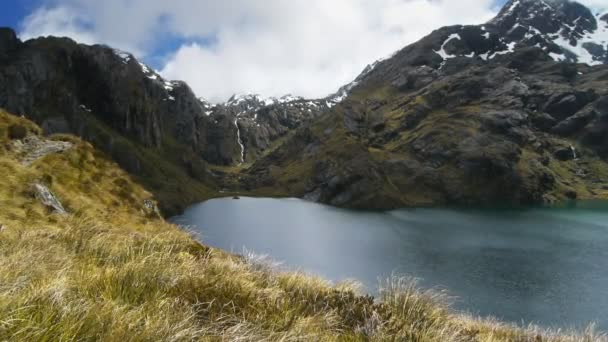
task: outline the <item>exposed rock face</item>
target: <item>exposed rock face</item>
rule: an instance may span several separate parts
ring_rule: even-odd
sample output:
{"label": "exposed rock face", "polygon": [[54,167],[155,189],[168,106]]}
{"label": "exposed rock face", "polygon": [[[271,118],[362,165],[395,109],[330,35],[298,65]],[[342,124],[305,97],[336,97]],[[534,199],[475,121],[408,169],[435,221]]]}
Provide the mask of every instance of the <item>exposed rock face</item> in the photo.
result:
{"label": "exposed rock face", "polygon": [[263,98],[258,95],[250,94],[246,95],[234,95],[225,103],[214,106],[212,110],[208,112],[210,116],[219,120],[223,117],[229,118],[234,128],[238,130],[238,137],[241,144],[242,162],[254,161],[272,147],[273,143],[290,132],[314,119],[329,109],[333,103],[325,99],[315,100],[309,100],[299,97],[288,95],[278,98]]}
{"label": "exposed rock face", "polygon": [[6,58],[8,54],[16,49],[20,43],[14,31],[10,29],[6,28],[0,28],[0,59]]}
{"label": "exposed rock face", "polygon": [[140,172],[132,155],[125,156],[124,146],[118,146],[113,135],[117,133],[146,148],[161,150],[176,142],[183,151],[189,151],[211,164],[230,165],[240,163],[241,149],[237,135],[242,132],[242,143],[248,152],[246,160],[253,160],[277,139],[285,135],[288,131],[317,116],[328,107],[323,100],[310,101],[294,97],[286,97],[272,101],[255,98],[234,98],[226,103],[216,106],[196,97],[187,84],[177,81],[166,81],[149,67],[137,61],[131,54],[102,46],[85,46],[64,38],[41,38],[21,43],[12,30],[2,28],[0,32],[0,107],[28,117],[40,124],[47,133],[75,133],[94,143],[119,160],[130,160],[125,167],[136,173]]}
{"label": "exposed rock face", "polygon": [[[250,170],[252,177],[242,182],[244,187],[267,188],[271,179],[275,180],[272,186],[309,199],[332,204],[367,208],[446,203],[468,204],[509,203],[523,204],[548,202],[569,198],[608,198],[604,188],[608,182],[608,102],[607,31],[605,21],[580,4],[562,0],[552,1],[514,0],[509,2],[496,18],[483,26],[446,26],[367,69],[349,89],[347,99],[312,124],[267,157],[257,162]],[[279,169],[267,172],[271,164]]]}
{"label": "exposed rock face", "polygon": [[47,207],[51,210],[59,214],[64,215],[68,213],[63,207],[61,203],[49,189],[44,185],[35,182],[32,186],[35,196],[43,205]]}
{"label": "exposed rock face", "polygon": [[21,163],[26,166],[28,166],[47,155],[55,153],[61,153],[73,147],[71,142],[46,140],[37,136],[31,135],[20,140],[14,141],[12,147],[15,152],[21,156]]}

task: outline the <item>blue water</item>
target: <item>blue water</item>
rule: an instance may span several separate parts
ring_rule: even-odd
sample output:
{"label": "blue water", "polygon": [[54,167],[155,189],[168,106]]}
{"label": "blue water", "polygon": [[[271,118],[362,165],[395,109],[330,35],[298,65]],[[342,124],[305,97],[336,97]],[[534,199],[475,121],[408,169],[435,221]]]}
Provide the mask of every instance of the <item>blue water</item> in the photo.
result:
{"label": "blue water", "polygon": [[560,209],[502,210],[415,209],[386,212],[364,212],[340,209],[293,199],[243,199],[216,199],[193,206],[173,221],[197,231],[203,243],[237,253],[247,250],[267,255],[289,267],[312,273],[337,282],[348,279],[358,279],[372,294],[376,291],[378,280],[395,274],[421,278],[421,286],[445,289],[456,298],[455,308],[475,315],[490,316],[517,323],[536,323],[546,327],[583,328],[593,321],[602,331],[608,331],[608,205],[604,203],[583,203]]}

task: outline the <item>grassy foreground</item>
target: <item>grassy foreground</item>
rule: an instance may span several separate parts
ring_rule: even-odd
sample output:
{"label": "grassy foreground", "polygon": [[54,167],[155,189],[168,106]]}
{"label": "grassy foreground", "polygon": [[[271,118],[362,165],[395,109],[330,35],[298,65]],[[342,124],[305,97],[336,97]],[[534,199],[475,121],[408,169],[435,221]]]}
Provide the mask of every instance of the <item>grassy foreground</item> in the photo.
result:
{"label": "grassy foreground", "polygon": [[[607,340],[591,331],[583,334],[544,331],[534,327],[520,328],[488,320],[474,319],[451,311],[442,293],[418,290],[413,282],[401,279],[390,279],[381,285],[380,299],[358,295],[355,283],[333,286],[322,280],[302,274],[278,272],[254,256],[235,256],[201,245],[187,233],[167,223],[145,203],[153,199],[151,195],[108,159],[89,144],[72,137],[53,137],[75,144],[70,150],[46,155],[28,165],[23,164],[23,151],[18,148],[23,133],[34,137],[40,129],[28,121],[0,111],[0,276],[0,340],[31,341],[189,341],[193,340],[228,341],[578,341]],[[38,202],[30,186],[36,182],[48,186],[67,210],[67,215],[54,214]]]}

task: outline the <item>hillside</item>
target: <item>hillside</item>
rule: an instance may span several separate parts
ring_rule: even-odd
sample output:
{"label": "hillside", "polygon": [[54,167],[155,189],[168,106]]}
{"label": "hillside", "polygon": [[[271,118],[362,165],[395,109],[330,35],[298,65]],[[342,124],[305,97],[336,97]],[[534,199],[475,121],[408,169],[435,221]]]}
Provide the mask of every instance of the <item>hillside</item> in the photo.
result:
{"label": "hillside", "polygon": [[333,286],[319,279],[300,274],[278,272],[254,256],[233,256],[200,244],[187,233],[165,222],[158,214],[154,198],[106,155],[80,139],[65,135],[43,137],[39,127],[25,119],[0,111],[0,171],[5,177],[0,187],[0,339],[16,341],[99,340],[157,341],[198,340],[277,340],[286,341],[317,340],[336,340],[499,341],[589,341],[603,339],[590,331],[586,336],[556,334],[534,328],[521,329],[491,321],[474,319],[450,311],[442,294],[417,290],[411,282],[392,278],[382,285],[380,299],[358,295],[353,284]]}
{"label": "hillside", "polygon": [[260,194],[289,194],[333,205],[363,208],[393,208],[407,206],[445,205],[544,205],[571,199],[608,199],[608,154],[606,140],[608,133],[608,67],[606,63],[608,22],[605,15],[593,13],[578,3],[563,0],[548,2],[529,0],[513,0],[492,20],[484,25],[443,27],[386,59],[373,64],[352,84],[345,100],[310,125],[303,127],[280,147],[253,164],[239,186]]}

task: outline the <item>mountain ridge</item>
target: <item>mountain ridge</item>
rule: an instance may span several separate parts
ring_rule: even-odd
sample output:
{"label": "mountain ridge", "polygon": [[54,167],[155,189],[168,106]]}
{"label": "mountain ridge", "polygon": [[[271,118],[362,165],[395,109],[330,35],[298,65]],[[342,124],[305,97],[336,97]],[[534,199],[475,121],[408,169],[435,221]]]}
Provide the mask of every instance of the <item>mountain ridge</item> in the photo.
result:
{"label": "mountain ridge", "polygon": [[[240,186],[266,190],[280,188],[308,199],[341,206],[382,209],[409,206],[453,204],[494,204],[525,205],[560,202],[569,199],[607,198],[607,179],[605,136],[608,113],[606,93],[607,70],[603,53],[594,56],[603,63],[575,64],[573,58],[554,58],[555,54],[566,55],[565,48],[555,43],[553,34],[563,32],[563,25],[535,28],[539,33],[527,34],[533,25],[520,32],[515,32],[531,19],[533,23],[552,17],[579,22],[582,29],[571,33],[592,34],[594,15],[582,5],[567,1],[558,1],[548,8],[540,1],[510,1],[496,18],[483,25],[443,27],[399,51],[360,76],[345,100],[310,126],[302,128],[298,134],[273,154],[259,161],[250,168],[251,178]],[[590,18],[586,27],[577,17]]]}

